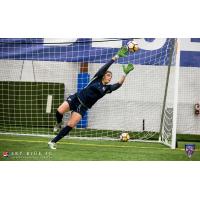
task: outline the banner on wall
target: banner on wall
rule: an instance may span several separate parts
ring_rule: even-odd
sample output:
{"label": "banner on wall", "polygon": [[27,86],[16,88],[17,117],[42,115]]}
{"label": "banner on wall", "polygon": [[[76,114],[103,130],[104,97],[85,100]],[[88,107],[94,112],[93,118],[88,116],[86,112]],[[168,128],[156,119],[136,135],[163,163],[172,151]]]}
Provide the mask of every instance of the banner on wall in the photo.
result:
{"label": "banner on wall", "polygon": [[[0,59],[21,60],[55,61],[68,62],[77,62],[104,63],[108,61],[112,56],[116,54],[120,47],[129,41],[126,39],[103,39],[81,38],[66,39],[34,38],[0,38]],[[169,60],[165,56],[169,57],[170,51],[170,45],[172,45],[172,39],[160,38],[147,38],[145,39],[135,39],[139,44],[140,48],[139,52],[132,55],[130,53],[129,57],[120,59],[118,63],[126,63],[131,60],[134,64],[149,65],[167,65]],[[200,67],[200,38],[190,38],[186,39],[181,39],[181,55],[180,62],[181,66],[194,67]]]}

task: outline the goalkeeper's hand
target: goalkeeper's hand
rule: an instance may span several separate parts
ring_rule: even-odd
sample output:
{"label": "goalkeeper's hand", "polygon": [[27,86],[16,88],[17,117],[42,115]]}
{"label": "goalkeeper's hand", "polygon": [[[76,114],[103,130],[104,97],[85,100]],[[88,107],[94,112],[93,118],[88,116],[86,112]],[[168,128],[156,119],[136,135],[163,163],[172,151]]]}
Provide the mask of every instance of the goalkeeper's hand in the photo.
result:
{"label": "goalkeeper's hand", "polygon": [[128,50],[127,46],[122,46],[118,52],[117,53],[115,57],[117,58],[122,57],[123,57],[127,56],[128,52]]}
{"label": "goalkeeper's hand", "polygon": [[123,65],[122,64],[123,70],[125,74],[126,75],[134,69],[134,68],[133,64],[129,63],[127,66]]}

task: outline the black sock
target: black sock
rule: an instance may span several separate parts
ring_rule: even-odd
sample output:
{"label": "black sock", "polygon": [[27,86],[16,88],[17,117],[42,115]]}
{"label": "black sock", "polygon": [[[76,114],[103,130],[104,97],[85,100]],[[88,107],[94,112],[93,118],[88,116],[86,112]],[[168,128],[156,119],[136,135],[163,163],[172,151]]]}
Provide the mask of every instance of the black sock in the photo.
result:
{"label": "black sock", "polygon": [[58,111],[57,109],[56,115],[56,119],[58,124],[60,124],[62,121],[63,115],[58,112]]}
{"label": "black sock", "polygon": [[51,142],[57,143],[55,142],[57,142],[69,133],[72,128],[73,127],[67,126],[63,128],[59,133]]}

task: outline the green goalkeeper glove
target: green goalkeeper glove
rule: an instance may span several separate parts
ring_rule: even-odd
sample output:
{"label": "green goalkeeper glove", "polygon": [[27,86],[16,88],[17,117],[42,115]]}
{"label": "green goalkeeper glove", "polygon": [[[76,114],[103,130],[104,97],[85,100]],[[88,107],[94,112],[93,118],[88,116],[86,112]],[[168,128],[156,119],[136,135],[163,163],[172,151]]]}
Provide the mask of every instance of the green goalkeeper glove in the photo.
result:
{"label": "green goalkeeper glove", "polygon": [[128,50],[127,46],[122,46],[118,52],[117,52],[116,56],[117,58],[122,57],[123,57],[127,56],[128,52]]}
{"label": "green goalkeeper glove", "polygon": [[129,63],[127,66],[123,65],[122,64],[123,70],[126,76],[130,71],[132,71],[134,68],[133,64]]}

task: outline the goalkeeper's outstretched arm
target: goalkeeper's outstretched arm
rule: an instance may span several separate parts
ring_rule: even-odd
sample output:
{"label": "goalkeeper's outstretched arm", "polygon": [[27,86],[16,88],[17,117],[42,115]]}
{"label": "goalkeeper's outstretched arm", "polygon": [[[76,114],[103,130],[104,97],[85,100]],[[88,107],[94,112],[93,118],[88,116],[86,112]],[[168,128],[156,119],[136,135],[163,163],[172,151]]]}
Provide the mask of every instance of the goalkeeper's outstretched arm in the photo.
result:
{"label": "goalkeeper's outstretched arm", "polygon": [[124,82],[126,77],[124,74],[119,80],[118,82],[112,85],[110,85],[110,91],[107,93],[110,93],[120,88]]}
{"label": "goalkeeper's outstretched arm", "polygon": [[123,84],[126,78],[126,75],[121,75],[123,76],[119,79],[118,83],[121,85]]}
{"label": "goalkeeper's outstretched arm", "polygon": [[108,69],[118,58],[127,56],[128,52],[128,48],[125,46],[121,47],[120,49],[115,56],[113,56],[111,60],[99,69],[98,72],[93,76],[96,77],[103,77],[103,76]]}
{"label": "goalkeeper's outstretched arm", "polygon": [[116,90],[121,87],[125,80],[127,75],[131,72],[134,68],[133,64],[130,64],[130,62],[127,66],[123,65],[122,68],[123,66],[123,73],[124,73],[121,77],[118,82],[112,85],[111,86],[111,92]]}

